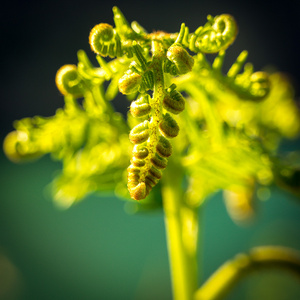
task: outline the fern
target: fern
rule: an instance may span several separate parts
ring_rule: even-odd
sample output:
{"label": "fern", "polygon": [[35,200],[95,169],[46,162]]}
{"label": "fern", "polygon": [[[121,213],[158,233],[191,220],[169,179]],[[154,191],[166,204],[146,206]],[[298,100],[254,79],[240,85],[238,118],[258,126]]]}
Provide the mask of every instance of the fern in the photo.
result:
{"label": "fern", "polygon": [[[114,7],[114,26],[101,22],[91,30],[89,37],[91,49],[96,55],[99,66],[93,66],[85,52],[78,51],[78,65],[65,65],[58,70],[55,83],[65,100],[65,107],[49,118],[38,117],[28,118],[15,122],[15,131],[8,134],[4,142],[4,149],[7,157],[16,162],[28,159],[34,159],[48,153],[63,162],[63,171],[53,182],[53,195],[55,200],[65,208],[82,199],[89,193],[107,190],[115,191],[119,197],[129,200],[139,200],[138,209],[155,207],[163,205],[167,218],[175,212],[176,217],[170,217],[170,229],[178,222],[178,226],[170,236],[183,234],[186,219],[182,214],[190,210],[190,225],[196,223],[195,211],[211,194],[221,189],[224,193],[225,202],[230,215],[236,222],[246,221],[254,215],[253,200],[256,191],[266,190],[274,181],[299,195],[299,187],[293,181],[297,173],[295,162],[287,163],[285,159],[276,154],[280,139],[297,137],[300,129],[300,119],[290,84],[281,73],[254,72],[253,64],[246,63],[248,52],[243,50],[226,73],[222,70],[228,47],[233,44],[238,32],[237,25],[233,17],[226,14],[207,18],[207,23],[193,32],[183,23],[178,33],[168,33],[161,31],[149,33],[135,21],[130,24],[118,8]],[[170,244],[181,256],[182,262],[173,261],[175,272],[184,272],[185,280],[175,292],[177,299],[184,299],[195,292],[195,286],[190,285],[189,290],[185,290],[189,278],[195,283],[195,274],[183,270],[185,248],[181,240]],[[114,110],[111,102],[119,92],[128,96],[130,111],[126,118]],[[193,236],[191,244],[198,240]],[[82,105],[77,101],[83,97]],[[194,246],[192,256],[196,256]],[[212,60],[206,57],[213,54]],[[158,198],[164,199],[161,204]]]}

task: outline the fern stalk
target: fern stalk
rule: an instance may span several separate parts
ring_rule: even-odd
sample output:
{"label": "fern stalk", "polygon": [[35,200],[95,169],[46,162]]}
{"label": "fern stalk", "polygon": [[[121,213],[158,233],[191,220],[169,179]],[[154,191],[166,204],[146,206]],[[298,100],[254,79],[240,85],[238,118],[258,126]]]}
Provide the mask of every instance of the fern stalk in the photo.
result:
{"label": "fern stalk", "polygon": [[162,195],[163,197],[163,206],[165,217],[166,234],[169,257],[173,294],[174,300],[188,300],[192,299],[194,293],[197,289],[197,259],[198,221],[198,211],[184,204],[183,199],[183,190],[181,186],[182,178],[183,174],[178,172],[178,169],[173,160],[170,159],[169,166],[163,179]]}

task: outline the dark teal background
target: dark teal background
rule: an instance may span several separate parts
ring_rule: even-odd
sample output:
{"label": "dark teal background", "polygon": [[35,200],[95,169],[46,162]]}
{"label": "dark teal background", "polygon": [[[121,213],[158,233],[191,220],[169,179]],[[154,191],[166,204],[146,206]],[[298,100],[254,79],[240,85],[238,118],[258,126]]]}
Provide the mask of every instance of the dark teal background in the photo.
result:
{"label": "dark teal background", "polygon": [[[124,202],[117,199],[112,195],[94,195],[65,211],[58,210],[53,204],[46,187],[60,168],[60,164],[52,161],[47,156],[34,163],[17,165],[8,161],[1,151],[0,158],[0,300],[63,300],[100,299],[106,300],[149,299],[166,300],[171,299],[171,289],[163,217],[160,211],[149,214],[128,215],[124,210]],[[270,63],[290,74],[296,89],[296,96],[299,97],[299,60],[298,56],[299,16],[296,0],[284,3],[274,2],[271,6],[261,1],[174,1],[170,4],[160,1],[137,2],[67,1],[13,1],[1,13],[1,83],[0,135],[2,143],[4,137],[12,128],[12,120],[35,115],[51,116],[63,103],[63,98],[56,89],[54,79],[57,69],[64,64],[77,62],[76,51],[83,48],[93,58],[88,45],[88,33],[96,23],[105,22],[112,23],[111,6],[118,5],[129,21],[137,20],[149,31],[155,30],[178,31],[182,21],[193,30],[205,22],[206,14],[232,13],[239,24],[239,34],[233,47],[228,51],[227,66],[231,64],[240,51],[247,49],[257,71]],[[204,250],[198,256],[204,266],[202,280],[206,279],[218,266],[238,253],[254,246],[272,244],[290,246],[300,250],[300,205],[298,200],[274,187],[269,201],[259,203],[257,220],[253,225],[243,228],[236,226],[228,216],[220,195],[216,195],[204,206],[200,225]],[[254,275],[245,281],[226,299],[231,300],[251,299],[300,300],[300,283],[287,274],[272,271],[261,275]],[[113,104],[120,110],[125,111],[129,104],[121,98]],[[280,149],[299,149],[299,142],[285,142]]]}

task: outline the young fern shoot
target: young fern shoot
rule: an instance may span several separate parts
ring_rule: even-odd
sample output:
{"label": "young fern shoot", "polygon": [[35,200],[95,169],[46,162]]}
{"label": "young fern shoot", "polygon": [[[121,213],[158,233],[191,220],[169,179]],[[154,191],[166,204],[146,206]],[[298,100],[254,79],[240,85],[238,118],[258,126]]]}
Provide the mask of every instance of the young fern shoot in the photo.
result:
{"label": "young fern shoot", "polygon": [[[227,49],[237,37],[238,27],[233,17],[227,14],[207,18],[207,23],[191,32],[184,22],[177,34],[160,31],[149,33],[135,21],[129,24],[118,7],[113,7],[115,26],[105,23],[98,24],[90,31],[89,42],[99,64],[94,67],[83,50],[78,51],[78,65],[68,64],[60,68],[56,75],[56,84],[65,101],[65,107],[57,110],[55,115],[49,118],[37,117],[23,119],[14,123],[16,130],[8,134],[4,141],[4,151],[13,162],[37,158],[47,153],[63,162],[63,170],[53,183],[53,199],[63,207],[68,207],[94,191],[113,191],[120,197],[141,208],[150,209],[160,207],[164,208],[174,296],[178,300],[203,299],[219,299],[233,283],[237,282],[241,274],[256,267],[253,257],[264,267],[272,266],[268,262],[273,261],[276,266],[284,264],[286,268],[296,268],[299,274],[300,258],[285,249],[262,248],[263,260],[258,254],[245,256],[249,263],[245,266],[244,259],[235,259],[222,267],[197,293],[197,246],[198,228],[197,209],[208,196],[219,190],[224,190],[225,205],[232,219],[237,222],[246,221],[256,213],[253,204],[255,194],[266,195],[267,186],[274,182],[299,195],[299,167],[295,160],[277,155],[276,151],[282,137],[293,138],[300,132],[300,114],[294,101],[292,89],[287,79],[279,73],[271,74],[261,71],[255,72],[252,64],[246,63],[248,52],[243,50],[226,73],[222,71]],[[132,100],[127,120],[113,108],[110,102],[120,92]],[[216,56],[211,64],[205,57],[208,53]],[[108,88],[103,84],[109,80]]]}
{"label": "young fern shoot", "polygon": [[130,110],[132,116],[141,120],[130,132],[129,137],[134,146],[130,165],[127,170],[128,187],[131,197],[136,200],[143,200],[162,177],[162,171],[167,167],[168,159],[172,153],[172,145],[169,140],[175,138],[179,132],[179,126],[173,116],[183,111],[185,107],[185,99],[177,89],[175,84],[166,85],[165,76],[177,76],[187,74],[193,69],[194,59],[188,52],[186,48],[196,52],[200,51],[210,53],[226,49],[234,40],[237,32],[237,28],[234,19],[228,15],[219,16],[214,19],[209,16],[209,22],[206,26],[198,28],[194,34],[189,34],[188,27],[182,24],[179,34],[173,36],[163,32],[155,32],[151,34],[147,34],[143,31],[136,32],[131,28],[121,12],[114,7],[116,29],[108,24],[97,24],[90,33],[90,44],[93,51],[102,56],[119,57],[123,56],[130,60],[129,68],[119,80],[119,91],[126,95],[138,93],[137,99],[131,103]]}

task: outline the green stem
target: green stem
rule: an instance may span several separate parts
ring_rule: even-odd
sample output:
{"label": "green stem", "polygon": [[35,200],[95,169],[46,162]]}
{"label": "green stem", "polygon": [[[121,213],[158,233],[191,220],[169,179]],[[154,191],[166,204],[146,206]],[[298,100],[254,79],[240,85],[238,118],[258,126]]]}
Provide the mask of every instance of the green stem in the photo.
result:
{"label": "green stem", "polygon": [[249,254],[239,254],[233,259],[225,263],[211,276],[195,294],[194,300],[218,300],[223,299],[236,284],[245,276],[255,270],[266,269],[273,269],[275,268],[284,269],[292,272],[300,277],[300,253],[290,248],[271,246],[266,246],[264,247],[258,247],[251,250]]}
{"label": "green stem", "polygon": [[[183,200],[183,190],[181,186],[183,174],[180,165],[174,163],[180,161],[180,157],[176,157],[176,153],[173,153],[172,157],[169,161],[168,168],[164,171],[162,192],[165,217],[166,231],[172,281],[174,300],[191,300],[193,295],[197,288],[197,263],[196,259],[197,249],[198,221],[196,210],[187,206]],[[153,98],[151,99],[152,117],[149,128],[150,131],[149,158],[153,153],[158,140],[158,125],[162,117],[162,102],[164,95],[165,84],[164,83],[164,76],[162,68],[162,63],[165,55],[160,41],[153,40],[152,45],[153,60],[152,61],[152,68],[154,75],[154,83]]]}
{"label": "green stem", "polygon": [[198,220],[197,211],[194,209],[187,206],[183,200],[183,190],[181,186],[182,180],[182,173],[179,172],[180,168],[174,164],[171,163],[177,160],[169,160],[168,168],[165,171],[163,179],[162,193],[163,197],[163,204],[165,215],[165,221],[167,241],[169,256],[171,276],[172,280],[173,294],[175,300],[191,300],[197,288],[197,258],[196,260],[197,250]]}

